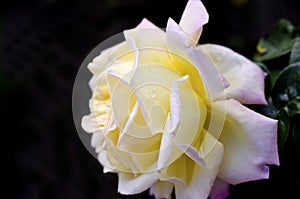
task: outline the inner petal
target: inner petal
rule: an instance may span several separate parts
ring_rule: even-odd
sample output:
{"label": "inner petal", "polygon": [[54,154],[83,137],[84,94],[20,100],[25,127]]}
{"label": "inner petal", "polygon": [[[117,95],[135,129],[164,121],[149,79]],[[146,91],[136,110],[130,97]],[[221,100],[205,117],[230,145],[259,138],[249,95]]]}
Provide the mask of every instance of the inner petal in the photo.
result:
{"label": "inner petal", "polygon": [[181,77],[181,76],[169,68],[165,67],[161,65],[148,64],[137,67],[135,72],[131,80],[131,84],[130,85],[133,90],[141,108],[142,113],[152,133],[153,134],[158,133],[163,131],[164,126],[166,122],[167,116],[170,111],[170,94],[172,81]]}

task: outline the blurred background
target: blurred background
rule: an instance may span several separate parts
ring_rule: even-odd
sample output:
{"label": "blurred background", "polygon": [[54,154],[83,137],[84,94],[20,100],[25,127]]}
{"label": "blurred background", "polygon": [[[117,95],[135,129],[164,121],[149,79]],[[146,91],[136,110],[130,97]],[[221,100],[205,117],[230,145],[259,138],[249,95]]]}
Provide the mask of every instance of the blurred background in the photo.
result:
{"label": "blurred background", "polygon": [[[94,47],[107,38],[126,29],[133,28],[145,17],[160,27],[165,27],[169,16],[178,22],[186,4],[187,0],[104,0],[100,1],[92,0],[81,1],[77,0],[30,0],[24,1],[10,0],[0,7],[0,33],[1,53],[0,76],[0,96],[2,120],[1,124],[2,144],[4,148],[3,173],[3,182],[10,188],[5,189],[12,198],[65,198],[79,199],[84,198],[94,199],[105,198],[113,199],[128,198],[150,198],[148,191],[134,196],[123,196],[117,193],[117,176],[113,174],[102,174],[102,169],[97,160],[92,157],[82,144],[78,136],[73,122],[71,105],[72,89],[77,71],[85,57]],[[200,43],[214,43],[227,46],[251,59],[256,50],[255,46],[259,38],[266,34],[277,20],[285,17],[295,25],[300,26],[300,0],[202,0],[210,15],[210,21],[205,27]],[[300,198],[300,156],[288,139],[287,145],[280,151],[281,167],[271,167],[270,180],[256,181],[231,187],[231,194],[230,199],[251,198]]]}

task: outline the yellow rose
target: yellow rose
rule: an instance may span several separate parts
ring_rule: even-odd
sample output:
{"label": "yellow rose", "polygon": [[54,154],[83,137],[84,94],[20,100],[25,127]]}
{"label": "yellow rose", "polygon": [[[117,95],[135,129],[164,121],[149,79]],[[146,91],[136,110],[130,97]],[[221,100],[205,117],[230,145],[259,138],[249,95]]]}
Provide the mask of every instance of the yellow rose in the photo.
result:
{"label": "yellow rose", "polygon": [[125,41],[102,52],[87,66],[93,75],[90,84],[93,93],[89,103],[91,113],[82,119],[82,126],[87,132],[92,133],[91,145],[95,148],[99,160],[104,168],[104,172],[118,172],[119,180],[118,191],[123,194],[137,194],[150,188],[150,193],[157,198],[169,198],[174,188],[177,199],[195,198],[204,199],[209,196],[214,199],[227,197],[229,184],[236,184],[247,181],[268,178],[269,169],[266,164],[279,164],[277,149],[277,121],[265,117],[247,108],[241,104],[262,104],[266,103],[264,95],[264,73],[258,66],[242,56],[225,47],[210,44],[202,45],[197,44],[202,31],[202,26],[208,22],[208,14],[200,0],[190,0],[185,9],[179,25],[170,18],[165,32],[145,19],[134,29],[124,31]]}

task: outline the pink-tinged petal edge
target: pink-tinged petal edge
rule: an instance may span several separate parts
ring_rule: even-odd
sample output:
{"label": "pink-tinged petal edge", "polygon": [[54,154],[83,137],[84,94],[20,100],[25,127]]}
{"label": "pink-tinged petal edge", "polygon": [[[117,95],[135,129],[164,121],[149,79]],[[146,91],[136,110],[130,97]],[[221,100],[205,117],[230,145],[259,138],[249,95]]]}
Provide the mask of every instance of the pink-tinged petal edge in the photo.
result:
{"label": "pink-tinged petal edge", "polygon": [[138,29],[147,28],[159,28],[157,26],[152,23],[152,22],[145,18],[139,23],[141,24],[138,24],[136,28]]}
{"label": "pink-tinged petal edge", "polygon": [[229,187],[230,185],[219,178],[216,178],[216,179],[213,186],[210,194],[210,198],[213,199],[224,199],[228,197],[230,193],[230,187]]}
{"label": "pink-tinged petal edge", "polygon": [[[223,131],[219,140],[219,141],[223,143],[225,153],[223,162],[218,177],[228,183],[233,184],[262,179],[267,179],[269,176],[269,169],[268,164],[279,165],[279,161],[277,143],[277,120],[274,120],[259,114],[247,108],[234,99],[226,100],[226,105],[227,115]],[[220,102],[216,102],[213,106],[218,106]]]}
{"label": "pink-tinged petal edge", "polygon": [[264,89],[264,81],[266,74],[254,63],[243,56],[237,53],[226,47],[218,45],[212,44],[206,44],[196,47],[202,49],[203,51],[217,67],[219,70],[229,83],[230,85],[225,91],[225,96],[227,99],[232,98],[237,100],[244,104],[268,104],[265,98]]}
{"label": "pink-tinged petal edge", "polygon": [[197,69],[206,89],[207,95],[211,100],[215,100],[222,94],[224,90],[229,84],[219,71],[211,60],[203,53],[201,49],[186,45],[188,38],[187,34],[185,33],[173,19],[169,18],[167,26],[166,38],[167,40],[167,48],[170,53],[170,55],[174,54],[180,56],[184,59],[189,60],[195,67]]}
{"label": "pink-tinged petal edge", "polygon": [[202,26],[208,22],[209,18],[209,16],[204,5],[203,4],[200,0],[189,0],[182,15],[181,19],[179,24],[182,29],[189,35],[190,41],[194,46],[196,45],[201,35],[202,31]]}

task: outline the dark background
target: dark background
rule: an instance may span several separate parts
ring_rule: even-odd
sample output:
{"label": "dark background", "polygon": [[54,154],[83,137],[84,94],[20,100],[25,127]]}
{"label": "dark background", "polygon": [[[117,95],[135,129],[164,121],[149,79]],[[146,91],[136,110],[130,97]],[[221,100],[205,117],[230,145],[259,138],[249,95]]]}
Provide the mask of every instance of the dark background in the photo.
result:
{"label": "dark background", "polygon": [[[160,27],[165,27],[169,16],[178,22],[185,6],[186,0],[175,1],[171,0],[108,0],[100,1],[86,0],[82,1],[44,0],[35,1],[31,0],[24,1],[10,0],[0,7],[1,12],[0,25],[1,61],[0,78],[1,125],[2,145],[4,154],[1,162],[5,189],[11,198],[74,198],[150,198],[147,192],[134,196],[123,196],[117,193],[117,176],[113,174],[102,174],[102,168],[81,143],[73,123],[71,105],[72,87],[77,71],[86,55],[98,44],[107,38],[126,29],[135,27],[145,17]],[[200,43],[215,43],[228,46],[249,58],[253,56],[258,39],[267,33],[278,19],[285,17],[296,25],[300,25],[300,0],[203,0],[210,15],[210,22],[205,27]],[[244,198],[300,198],[300,155],[295,150],[292,141],[288,137],[288,142],[280,152],[281,167],[271,167],[271,175],[269,180],[251,182],[231,187],[231,199]]]}

